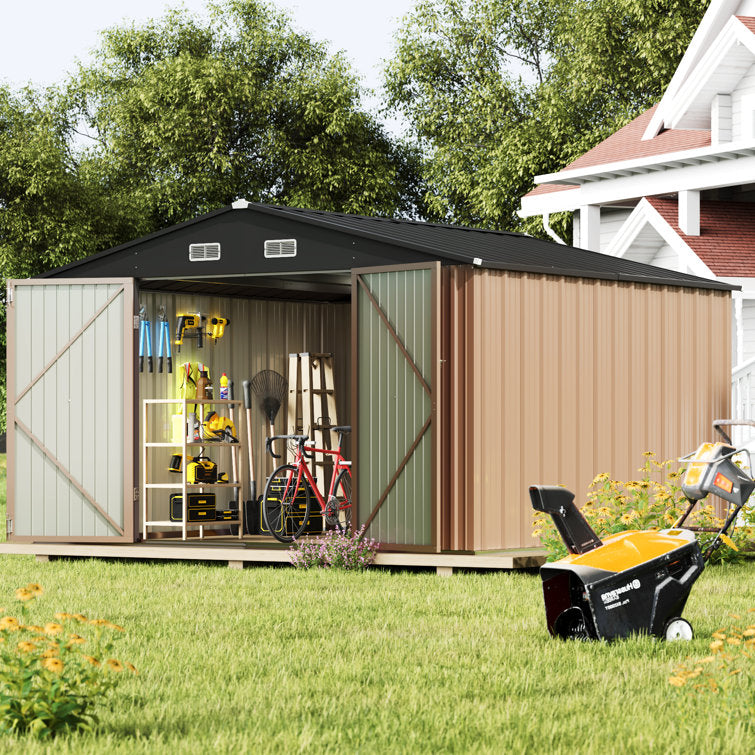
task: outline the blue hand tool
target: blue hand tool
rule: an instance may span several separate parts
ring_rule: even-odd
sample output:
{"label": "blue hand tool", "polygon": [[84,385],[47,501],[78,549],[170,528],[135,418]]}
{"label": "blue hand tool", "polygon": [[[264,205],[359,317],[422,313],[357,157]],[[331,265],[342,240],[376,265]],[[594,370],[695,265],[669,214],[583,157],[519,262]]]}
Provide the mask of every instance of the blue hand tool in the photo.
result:
{"label": "blue hand tool", "polygon": [[167,363],[168,373],[172,373],[172,356],[169,329],[168,328],[168,322],[165,315],[165,306],[160,306],[158,318],[159,324],[158,363],[158,372],[163,373],[163,365],[164,353],[167,358]]}
{"label": "blue hand tool", "polygon": [[139,312],[140,324],[139,366],[140,373],[144,371],[144,351],[146,342],[146,347],[148,362],[148,369],[151,374],[154,370],[152,351],[151,325],[146,315],[146,307],[142,305]]}

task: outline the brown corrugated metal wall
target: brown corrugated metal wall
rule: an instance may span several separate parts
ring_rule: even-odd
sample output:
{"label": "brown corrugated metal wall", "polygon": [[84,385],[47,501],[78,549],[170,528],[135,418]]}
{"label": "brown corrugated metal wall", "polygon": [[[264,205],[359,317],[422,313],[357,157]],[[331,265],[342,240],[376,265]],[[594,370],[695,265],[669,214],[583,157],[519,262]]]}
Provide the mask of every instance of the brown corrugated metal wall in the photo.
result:
{"label": "brown corrugated metal wall", "polygon": [[661,459],[677,458],[712,436],[712,420],[729,414],[730,378],[730,294],[726,292],[475,269],[468,267],[443,268],[443,410],[446,423],[442,446],[441,533],[443,550],[485,550],[538,545],[531,536],[531,512],[527,489],[530,484],[565,484],[583,503],[589,482],[603,470],[618,478],[632,478],[643,461],[642,451],[653,450]]}

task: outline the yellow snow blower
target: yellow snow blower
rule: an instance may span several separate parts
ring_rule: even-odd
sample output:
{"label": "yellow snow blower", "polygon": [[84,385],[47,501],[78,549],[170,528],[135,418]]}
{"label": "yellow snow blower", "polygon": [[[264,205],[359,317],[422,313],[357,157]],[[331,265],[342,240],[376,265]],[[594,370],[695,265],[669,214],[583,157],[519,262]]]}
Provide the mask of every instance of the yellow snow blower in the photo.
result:
{"label": "yellow snow blower", "polygon": [[[686,510],[671,529],[623,532],[600,539],[574,504],[574,495],[563,487],[533,486],[529,489],[533,509],[550,514],[569,552],[566,557],[543,566],[540,571],[545,603],[547,625],[551,635],[562,638],[610,640],[635,634],[650,634],[670,640],[690,640],[693,635],[692,627],[681,615],[693,585],[755,488],[755,480],[733,461],[736,454],[750,455],[745,448],[735,448],[721,426],[745,424],[731,420],[717,420],[713,425],[726,442],[704,443],[692,454],[679,460],[689,462],[682,484],[682,491],[688,502]],[[723,525],[703,554],[694,533],[682,526],[694,507],[711,492],[729,503],[729,512]]]}

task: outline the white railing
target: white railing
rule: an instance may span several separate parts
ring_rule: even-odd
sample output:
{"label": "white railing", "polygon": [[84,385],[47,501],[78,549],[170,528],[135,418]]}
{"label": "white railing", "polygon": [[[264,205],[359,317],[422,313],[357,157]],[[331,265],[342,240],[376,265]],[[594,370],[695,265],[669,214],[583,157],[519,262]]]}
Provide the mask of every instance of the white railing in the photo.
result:
{"label": "white railing", "polygon": [[[736,367],[732,372],[731,418],[736,419],[744,419],[748,420],[755,419],[755,357]],[[755,445],[755,428],[750,426],[736,426],[731,428],[730,434],[733,442],[736,446]]]}

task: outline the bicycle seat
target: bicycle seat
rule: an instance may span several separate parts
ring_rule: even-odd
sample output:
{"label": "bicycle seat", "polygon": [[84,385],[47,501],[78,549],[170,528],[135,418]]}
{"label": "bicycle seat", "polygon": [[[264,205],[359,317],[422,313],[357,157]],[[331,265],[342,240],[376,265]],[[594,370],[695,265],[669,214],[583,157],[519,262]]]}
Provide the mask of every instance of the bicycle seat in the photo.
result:
{"label": "bicycle seat", "polygon": [[331,428],[331,430],[340,433],[347,433],[351,432],[351,426],[335,426]]}

